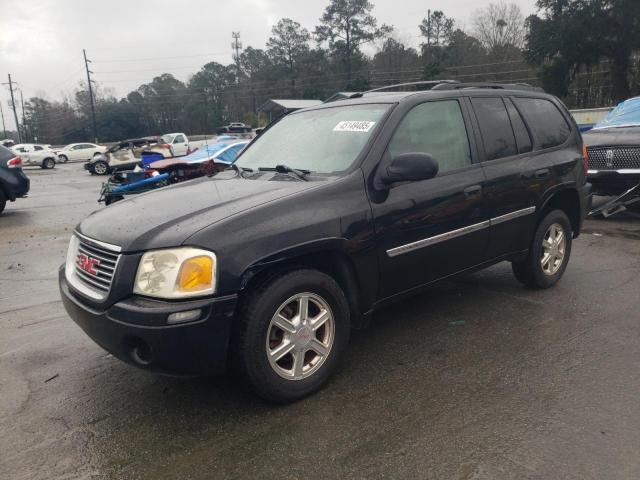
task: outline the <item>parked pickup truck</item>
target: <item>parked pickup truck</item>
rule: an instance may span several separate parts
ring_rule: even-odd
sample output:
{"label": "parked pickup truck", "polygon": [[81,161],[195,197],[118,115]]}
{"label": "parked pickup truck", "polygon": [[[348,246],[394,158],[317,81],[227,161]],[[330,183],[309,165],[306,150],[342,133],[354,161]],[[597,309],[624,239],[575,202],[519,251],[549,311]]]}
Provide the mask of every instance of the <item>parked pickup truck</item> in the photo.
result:
{"label": "parked pickup truck", "polygon": [[233,122],[228,125],[216,129],[216,134],[220,135],[230,133],[249,133],[252,131],[251,127],[243,123],[237,122]]}
{"label": "parked pickup truck", "polygon": [[[586,153],[577,126],[559,99],[523,85],[435,83],[430,91],[361,94],[352,98],[297,111],[280,119],[245,148],[230,170],[149,192],[93,213],[76,227],[58,277],[63,303],[71,318],[102,347],[125,362],[150,371],[177,375],[213,374],[230,366],[250,388],[266,399],[279,402],[294,401],[319,389],[336,369],[348,343],[351,328],[363,328],[374,311],[417,293],[434,283],[509,260],[516,279],[530,288],[551,288],[561,279],[569,262],[572,240],[579,235],[589,200]],[[566,288],[544,296],[547,302],[566,299]],[[512,313],[492,304],[496,318]],[[421,371],[407,367],[406,382]]]}

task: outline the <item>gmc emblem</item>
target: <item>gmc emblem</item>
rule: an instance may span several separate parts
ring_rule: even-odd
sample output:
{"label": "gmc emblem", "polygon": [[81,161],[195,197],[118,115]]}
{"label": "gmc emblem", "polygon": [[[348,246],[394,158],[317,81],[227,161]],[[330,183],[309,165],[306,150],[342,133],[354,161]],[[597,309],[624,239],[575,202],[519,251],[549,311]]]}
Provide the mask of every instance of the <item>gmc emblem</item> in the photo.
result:
{"label": "gmc emblem", "polygon": [[79,252],[76,263],[79,268],[84,271],[94,276],[98,276],[98,272],[96,269],[100,264],[100,260],[90,257],[87,255]]}

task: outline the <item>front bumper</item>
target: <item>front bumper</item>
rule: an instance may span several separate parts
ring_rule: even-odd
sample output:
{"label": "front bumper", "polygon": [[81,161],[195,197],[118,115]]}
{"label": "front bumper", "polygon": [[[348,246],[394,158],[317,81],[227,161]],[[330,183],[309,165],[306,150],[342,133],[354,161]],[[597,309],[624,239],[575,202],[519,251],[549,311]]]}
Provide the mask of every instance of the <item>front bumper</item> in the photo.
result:
{"label": "front bumper", "polygon": [[[229,339],[238,295],[200,300],[169,302],[148,299],[134,296],[119,302],[103,310],[97,309],[83,301],[81,296],[75,293],[66,281],[63,265],[59,272],[59,285],[63,304],[70,317],[101,347],[122,361],[143,369],[163,374],[185,376],[218,374],[225,370]],[[166,324],[167,317],[172,313],[201,309],[201,315],[197,320],[188,323]]]}
{"label": "front bumper", "polygon": [[602,170],[590,169],[588,172],[588,180],[593,186],[593,193],[607,195],[618,195],[639,184],[640,182],[640,169],[630,169]]}

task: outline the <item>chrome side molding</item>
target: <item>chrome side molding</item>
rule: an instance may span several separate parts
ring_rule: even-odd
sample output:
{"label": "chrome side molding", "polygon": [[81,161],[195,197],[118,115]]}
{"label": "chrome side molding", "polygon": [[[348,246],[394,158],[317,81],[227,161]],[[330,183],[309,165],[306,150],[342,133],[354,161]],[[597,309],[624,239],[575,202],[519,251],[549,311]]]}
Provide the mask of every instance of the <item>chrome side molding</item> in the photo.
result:
{"label": "chrome side molding", "polygon": [[482,222],[464,227],[431,237],[393,248],[386,251],[388,257],[393,257],[435,244],[439,243],[471,233],[508,221],[524,216],[532,214],[536,211],[536,207],[532,206],[527,208],[508,213]]}

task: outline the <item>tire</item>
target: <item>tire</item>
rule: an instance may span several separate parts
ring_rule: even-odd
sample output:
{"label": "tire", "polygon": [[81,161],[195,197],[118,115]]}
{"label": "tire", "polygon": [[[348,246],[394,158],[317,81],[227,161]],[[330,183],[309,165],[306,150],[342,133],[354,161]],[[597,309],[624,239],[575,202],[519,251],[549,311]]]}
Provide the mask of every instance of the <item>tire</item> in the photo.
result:
{"label": "tire", "polygon": [[55,166],[55,159],[48,157],[43,160],[41,166],[42,169],[53,169]]}
{"label": "tire", "polygon": [[[335,281],[327,275],[316,270],[300,269],[279,273],[256,286],[241,300],[231,346],[233,365],[247,387],[262,398],[277,403],[285,403],[298,400],[318,390],[335,370],[348,343],[350,331],[350,312],[344,293]],[[300,324],[298,312],[305,301],[300,298],[306,298],[308,318],[306,322]],[[324,321],[320,326],[313,326],[314,318],[317,322]],[[282,355],[278,360],[275,355],[279,351]],[[279,326],[286,325],[288,332]],[[273,322],[278,317],[278,326]],[[269,358],[270,351],[273,356],[273,360]],[[315,348],[325,352],[321,354]]]}
{"label": "tire", "polygon": [[0,188],[0,213],[1,215],[6,206],[7,199],[4,192]]}
{"label": "tire", "polygon": [[96,161],[92,166],[92,170],[91,168],[92,173],[99,175],[105,175],[109,173],[109,168],[108,164],[104,161],[102,160],[98,160],[100,161]]}
{"label": "tire", "polygon": [[[566,214],[560,210],[552,210],[539,222],[533,237],[527,258],[519,262],[512,262],[512,270],[517,280],[529,288],[544,289],[554,286],[560,279],[564,273],[570,257],[572,242],[572,231],[570,222]],[[562,232],[562,241],[556,242],[559,237],[554,232]],[[550,256],[545,256],[548,252]]]}
{"label": "tire", "polygon": [[62,154],[57,156],[59,157],[58,158],[61,163],[67,163],[68,161],[68,157],[66,155]]}

